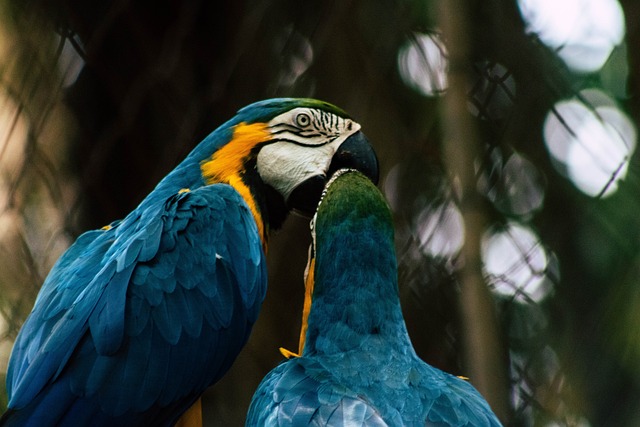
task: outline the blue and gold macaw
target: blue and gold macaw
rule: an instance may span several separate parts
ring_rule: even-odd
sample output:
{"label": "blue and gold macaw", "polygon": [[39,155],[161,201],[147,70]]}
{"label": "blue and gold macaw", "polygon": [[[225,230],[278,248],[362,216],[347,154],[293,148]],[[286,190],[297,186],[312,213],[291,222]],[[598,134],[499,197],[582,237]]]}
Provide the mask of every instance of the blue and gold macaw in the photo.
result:
{"label": "blue and gold macaw", "polygon": [[202,394],[226,372],[245,343],[258,314],[266,289],[265,251],[269,230],[280,226],[291,208],[313,213],[327,178],[337,169],[347,166],[358,168],[377,180],[377,159],[360,128],[345,112],[328,103],[309,99],[274,99],[251,104],[204,139],[127,217],[99,230],[86,232],[62,255],[44,282],[31,313],[18,336],[10,360],[7,381],[9,408],[0,423],[5,426],[171,426]]}
{"label": "blue and gold macaw", "polygon": [[470,383],[433,367],[419,359],[411,344],[402,314],[398,295],[397,270],[391,214],[380,192],[364,175],[351,171],[338,171],[329,183],[313,221],[313,242],[306,280],[306,294],[300,354],[279,365],[264,378],[253,397],[246,422],[247,426],[464,426],[470,427],[501,426],[484,399]]}

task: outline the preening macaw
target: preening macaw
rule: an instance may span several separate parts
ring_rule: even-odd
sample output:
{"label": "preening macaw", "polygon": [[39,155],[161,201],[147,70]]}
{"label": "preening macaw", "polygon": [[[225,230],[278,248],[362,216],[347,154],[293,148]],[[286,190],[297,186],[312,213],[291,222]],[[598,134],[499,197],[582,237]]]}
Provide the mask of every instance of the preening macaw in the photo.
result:
{"label": "preening macaw", "polygon": [[263,379],[253,397],[246,421],[247,426],[466,426],[501,426],[484,399],[470,383],[427,364],[417,356],[410,341],[402,314],[398,295],[397,270],[391,214],[383,197],[374,185],[359,172],[339,170],[329,182],[313,220],[313,243],[306,281],[306,299],[300,355],[289,359],[275,368]]}
{"label": "preening macaw", "polygon": [[338,107],[312,99],[273,99],[249,105],[209,135],[125,218],[99,230],[86,232],[62,255],[44,282],[31,313],[18,335],[10,361],[7,379],[9,409],[0,422],[3,426],[171,426],[203,393],[227,371],[247,339],[266,292],[265,250],[269,229],[280,227],[290,209],[313,212],[328,176],[341,167],[355,167],[377,180],[378,169],[375,155],[356,122]]}

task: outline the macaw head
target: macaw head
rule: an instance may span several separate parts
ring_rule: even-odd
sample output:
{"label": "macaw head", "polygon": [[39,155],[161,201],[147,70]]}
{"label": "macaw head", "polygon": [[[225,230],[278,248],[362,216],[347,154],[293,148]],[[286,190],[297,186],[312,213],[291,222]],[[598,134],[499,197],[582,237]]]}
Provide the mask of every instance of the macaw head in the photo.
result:
{"label": "macaw head", "polygon": [[310,216],[314,212],[325,184],[334,172],[342,168],[351,168],[359,170],[376,183],[378,179],[378,163],[375,153],[361,130],[361,126],[344,111],[328,103],[311,99],[279,98],[254,103],[240,110],[235,117],[216,130],[195,149],[191,156],[197,156],[205,184],[227,183],[235,187],[245,198],[256,215],[265,220],[271,228],[278,228],[289,210],[296,210]]}

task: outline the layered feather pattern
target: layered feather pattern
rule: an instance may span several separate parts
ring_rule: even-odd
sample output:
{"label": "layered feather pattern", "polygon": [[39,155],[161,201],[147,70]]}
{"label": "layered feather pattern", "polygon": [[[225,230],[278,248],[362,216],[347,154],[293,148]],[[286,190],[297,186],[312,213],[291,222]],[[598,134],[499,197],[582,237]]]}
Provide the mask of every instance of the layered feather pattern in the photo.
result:
{"label": "layered feather pattern", "polygon": [[[84,233],[58,260],[43,284],[32,311],[17,338],[9,364],[7,379],[9,409],[0,419],[0,426],[171,426],[207,388],[224,375],[246,341],[265,295],[267,278],[264,251],[268,230],[281,224],[288,211],[287,200],[259,176],[256,157],[262,147],[272,142],[267,123],[297,108],[320,109],[346,118],[344,111],[318,100],[286,98],[261,101],[247,106],[205,138],[129,215],[105,228]],[[361,136],[355,141],[365,145],[363,166],[377,177],[377,160]],[[203,166],[222,162],[224,174],[203,176]],[[299,161],[317,161],[329,164],[331,160],[320,150]],[[255,138],[248,140],[238,137],[239,129],[263,129]],[[295,188],[310,177],[282,173]],[[336,157],[353,159],[353,147]],[[215,156],[225,152],[233,161]],[[273,153],[274,163],[281,157]]]}
{"label": "layered feather pattern", "polygon": [[397,289],[397,272],[391,216],[383,197],[371,182],[358,172],[346,172],[336,177],[325,191],[326,195],[320,204],[315,219],[315,280],[305,345],[302,355],[284,362],[269,373],[261,383],[253,398],[246,422],[247,426],[467,426],[501,426],[483,398],[470,383],[433,367],[421,360],[412,347],[402,315]]}
{"label": "layered feather pattern", "polygon": [[[128,218],[108,230],[88,232],[61,258],[49,278],[67,284],[64,292],[50,292],[41,294],[28,322],[15,347],[8,384],[18,383],[12,391],[11,408],[21,409],[28,425],[79,425],[81,419],[91,420],[91,425],[136,424],[151,422],[169,425],[181,412],[171,405],[179,401],[182,410],[186,409],[205,389],[225,372],[246,340],[265,293],[266,277],[264,258],[255,223],[245,203],[232,187],[221,184],[173,195],[153,213],[146,211],[147,225]],[[18,423],[20,416],[15,416],[7,424]]]}

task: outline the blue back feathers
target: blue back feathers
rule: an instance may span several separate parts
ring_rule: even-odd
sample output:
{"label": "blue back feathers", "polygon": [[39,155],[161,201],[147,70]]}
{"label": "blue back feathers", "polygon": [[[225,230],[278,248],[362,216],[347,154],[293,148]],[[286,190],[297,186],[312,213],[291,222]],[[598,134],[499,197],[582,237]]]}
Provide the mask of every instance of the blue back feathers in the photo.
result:
{"label": "blue back feathers", "polygon": [[148,211],[141,214],[152,217],[143,222],[128,218],[110,229],[85,233],[61,258],[44,284],[33,311],[16,341],[7,378],[12,414],[5,425],[83,425],[84,421],[93,425],[170,425],[211,384],[227,370],[244,343],[255,320],[266,289],[265,261],[255,223],[241,197],[228,185],[215,185],[172,196],[152,214]]}
{"label": "blue back feathers", "polygon": [[468,382],[434,368],[418,358],[412,346],[402,317],[397,288],[397,270],[390,212],[380,192],[359,172],[346,172],[335,179],[329,186],[316,214],[315,225],[315,282],[305,347],[301,356],[284,362],[269,373],[261,383],[253,398],[246,422],[247,426],[404,426],[500,426],[499,422],[484,399]]}
{"label": "blue back feathers", "polygon": [[[60,258],[45,281],[32,311],[15,343],[8,372],[9,411],[0,421],[0,425],[68,426],[89,425],[171,425],[206,389],[227,371],[248,337],[266,291],[265,259],[256,224],[246,203],[232,187],[222,184],[205,186],[199,165],[232,138],[233,126],[241,122],[264,122],[294,107],[320,104],[315,100],[273,99],[248,106],[205,138],[129,215],[109,228],[85,233]],[[339,114],[337,108],[324,106]]]}

